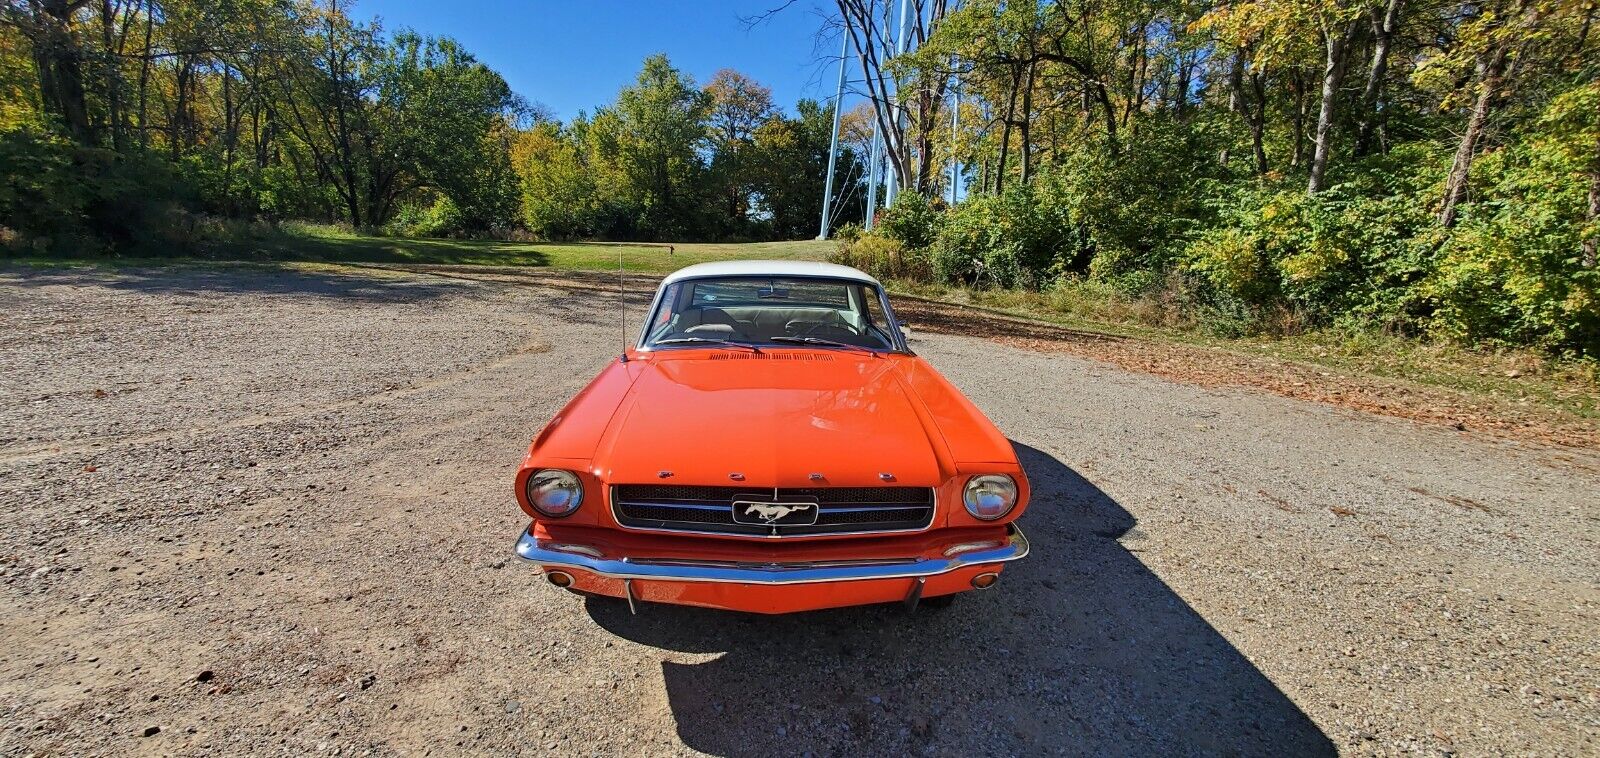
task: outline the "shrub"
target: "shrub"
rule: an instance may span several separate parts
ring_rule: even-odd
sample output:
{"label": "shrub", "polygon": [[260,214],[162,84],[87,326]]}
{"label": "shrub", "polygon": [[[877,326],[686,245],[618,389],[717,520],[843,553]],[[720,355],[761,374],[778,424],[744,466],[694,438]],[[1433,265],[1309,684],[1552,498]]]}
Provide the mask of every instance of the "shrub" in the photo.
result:
{"label": "shrub", "polygon": [[986,195],[972,198],[957,206],[945,221],[932,249],[932,259],[935,276],[942,281],[967,284],[989,283],[998,286],[1007,286],[1017,281],[1020,270],[1016,263],[1016,246],[1006,233],[1006,215],[1001,197]]}
{"label": "shrub", "polygon": [[1133,295],[1155,285],[1178,262],[1187,243],[1214,222],[1215,213],[1206,200],[1225,186],[1230,193],[1240,188],[1215,158],[1226,135],[1202,122],[1199,127],[1159,114],[1140,120],[1138,138],[1126,140],[1116,152],[1101,138],[1084,140],[1066,147],[1057,159],[1034,178],[1034,191],[1046,217],[1063,232],[1056,255],[1058,270],[1064,273],[1088,273]]}
{"label": "shrub", "polygon": [[1064,218],[1060,205],[1040,202],[1032,188],[1018,184],[998,196],[988,195],[973,197],[952,209],[947,215],[932,248],[934,270],[938,278],[951,283],[1036,288],[1056,279],[1064,271],[1066,260],[1079,246],[1078,230]]}
{"label": "shrub", "polygon": [[845,222],[832,230],[832,237],[836,240],[842,242],[853,242],[861,238],[864,233],[862,226],[855,222]]}
{"label": "shrub", "polygon": [[[1434,334],[1465,342],[1489,341],[1536,345],[1550,351],[1600,356],[1600,269],[1583,266],[1580,252],[1584,236],[1600,234],[1600,223],[1586,219],[1588,171],[1593,170],[1593,149],[1600,125],[1591,120],[1600,103],[1600,84],[1591,83],[1554,98],[1534,127],[1536,138],[1482,155],[1474,165],[1472,182],[1481,188],[1474,203],[1463,205],[1459,225],[1442,243],[1422,289],[1438,306],[1430,329]],[[1586,130],[1561,128],[1571,121],[1589,126]]]}
{"label": "shrub", "polygon": [[867,233],[852,242],[842,242],[834,253],[829,256],[829,261],[858,268],[880,279],[903,279],[924,282],[932,281],[932,270],[925,252],[910,251],[901,241],[876,233]]}
{"label": "shrub", "polygon": [[457,236],[472,231],[459,208],[449,197],[437,195],[403,205],[383,231],[388,234],[396,236],[439,237]]}
{"label": "shrub", "polygon": [[86,226],[90,190],[83,183],[64,179],[75,174],[74,149],[69,141],[49,134],[23,129],[0,134],[0,212],[0,216],[14,233],[13,244],[20,244],[39,237],[42,243],[52,238],[75,234],[82,236]]}
{"label": "shrub", "polygon": [[890,239],[898,241],[908,250],[919,251],[927,249],[933,243],[944,215],[944,204],[938,200],[931,201],[918,193],[908,191],[897,194],[894,204],[880,214],[874,232]]}
{"label": "shrub", "polygon": [[48,251],[104,252],[143,243],[161,242],[182,206],[180,188],[167,162],[142,154],[119,154],[106,149],[82,147],[50,133],[25,128],[0,133],[0,217],[15,234],[15,242]]}
{"label": "shrub", "polygon": [[1181,254],[1182,268],[1210,287],[1211,293],[1203,302],[1227,310],[1230,322],[1246,311],[1261,319],[1269,317],[1280,325],[1303,321],[1320,325],[1342,320],[1352,325],[1376,326],[1395,331],[1415,331],[1426,310],[1417,287],[1431,253],[1429,234],[1436,224],[1415,192],[1339,185],[1311,197],[1298,188],[1275,190],[1269,186],[1239,192],[1219,211],[1219,224],[1197,237]]}

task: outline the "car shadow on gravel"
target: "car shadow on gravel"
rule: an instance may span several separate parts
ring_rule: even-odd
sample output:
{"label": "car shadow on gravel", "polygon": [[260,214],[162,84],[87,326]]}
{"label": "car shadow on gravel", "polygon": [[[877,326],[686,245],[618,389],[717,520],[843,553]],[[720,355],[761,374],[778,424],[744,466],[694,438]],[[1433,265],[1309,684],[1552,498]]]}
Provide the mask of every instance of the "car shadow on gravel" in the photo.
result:
{"label": "car shadow on gravel", "polygon": [[1016,444],[1033,488],[1033,503],[1021,523],[1033,543],[1033,555],[1007,569],[995,591],[964,594],[949,610],[906,612],[898,606],[876,606],[770,617],[647,603],[631,616],[625,604],[600,597],[584,601],[598,625],[626,640],[680,654],[662,665],[668,702],[684,744],[713,755],[817,754],[1145,754],[1334,755],[1332,742],[1283,692],[1117,540],[1137,537],[1132,516],[1087,480],[1047,453]]}

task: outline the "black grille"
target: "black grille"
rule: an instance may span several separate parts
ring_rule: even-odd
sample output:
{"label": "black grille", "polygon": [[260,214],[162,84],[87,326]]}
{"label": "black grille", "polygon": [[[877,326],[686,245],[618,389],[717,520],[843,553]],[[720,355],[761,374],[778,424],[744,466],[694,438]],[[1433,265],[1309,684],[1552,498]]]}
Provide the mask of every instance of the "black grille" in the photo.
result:
{"label": "black grille", "polygon": [[619,500],[634,502],[679,501],[704,501],[729,500],[740,493],[763,492],[771,492],[761,488],[706,486],[682,485],[619,485],[614,488],[614,493]]}
{"label": "black grille", "polygon": [[[611,489],[613,512],[619,523],[627,527],[666,530],[710,532],[756,536],[799,536],[854,532],[917,531],[932,525],[935,495],[931,488],[914,487],[761,488],[681,485],[617,485]],[[735,523],[732,504],[737,501],[796,503],[814,502],[818,506],[816,524],[771,526]]]}
{"label": "black grille", "polygon": [[837,488],[786,488],[778,491],[784,495],[805,499],[815,498],[820,504],[847,504],[862,503],[885,504],[913,504],[926,507],[931,497],[931,492],[928,488],[906,487],[841,487]]}

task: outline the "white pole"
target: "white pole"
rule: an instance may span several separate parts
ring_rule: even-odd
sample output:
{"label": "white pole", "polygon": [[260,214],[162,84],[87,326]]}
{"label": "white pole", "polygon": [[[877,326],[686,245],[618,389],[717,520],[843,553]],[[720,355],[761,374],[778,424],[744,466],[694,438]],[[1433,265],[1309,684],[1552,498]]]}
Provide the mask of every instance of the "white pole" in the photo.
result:
{"label": "white pole", "polygon": [[867,183],[866,214],[863,226],[865,230],[871,230],[874,225],[874,219],[877,202],[877,184],[880,177],[880,126],[875,116],[873,136],[869,148]]}
{"label": "white pole", "polygon": [[[892,206],[898,187],[898,176],[893,169],[894,163],[885,155],[888,171],[885,181],[885,207]],[[907,36],[908,0],[901,0],[898,39],[896,43],[896,56],[903,54],[906,48]],[[903,136],[904,130],[904,123],[903,114],[900,110],[900,100],[897,81],[892,115]],[[904,154],[895,157],[908,158]]]}
{"label": "white pole", "polygon": [[846,76],[846,65],[850,36],[847,19],[847,26],[843,34],[839,67],[839,73],[835,99],[829,159],[827,167],[819,234],[817,239],[824,240],[828,237],[837,154],[842,112],[842,99]]}
{"label": "white pole", "polygon": [[959,79],[952,89],[952,119],[950,180],[950,205],[954,205],[957,201],[957,192],[960,162],[956,154],[959,124],[960,92]]}

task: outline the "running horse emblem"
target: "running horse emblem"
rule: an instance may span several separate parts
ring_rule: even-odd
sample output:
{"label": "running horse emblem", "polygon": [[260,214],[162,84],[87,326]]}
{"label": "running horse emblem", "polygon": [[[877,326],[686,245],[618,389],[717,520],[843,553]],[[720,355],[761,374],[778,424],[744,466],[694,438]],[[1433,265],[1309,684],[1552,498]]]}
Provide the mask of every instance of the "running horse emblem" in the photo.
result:
{"label": "running horse emblem", "polygon": [[799,512],[815,506],[809,503],[782,504],[776,503],[750,503],[745,505],[744,512],[745,517],[754,516],[758,517],[766,523],[773,524],[792,513]]}

